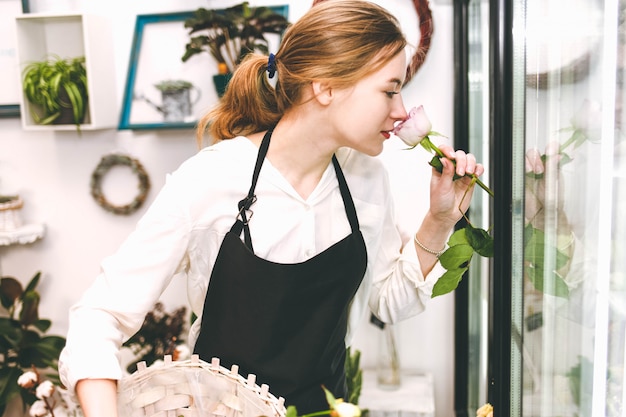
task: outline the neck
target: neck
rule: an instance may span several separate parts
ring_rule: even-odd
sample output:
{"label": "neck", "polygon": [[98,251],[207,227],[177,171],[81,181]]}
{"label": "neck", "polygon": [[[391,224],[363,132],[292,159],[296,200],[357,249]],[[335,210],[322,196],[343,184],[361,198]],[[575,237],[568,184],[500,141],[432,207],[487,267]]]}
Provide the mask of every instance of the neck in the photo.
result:
{"label": "neck", "polygon": [[[301,197],[305,199],[313,192],[331,161],[333,155],[337,148],[331,141],[325,140],[325,135],[320,131],[319,126],[314,126],[302,120],[294,121],[288,116],[282,119],[275,128],[271,138],[271,143],[268,151],[267,158],[272,164],[288,181]],[[258,142],[263,138],[259,135]]]}

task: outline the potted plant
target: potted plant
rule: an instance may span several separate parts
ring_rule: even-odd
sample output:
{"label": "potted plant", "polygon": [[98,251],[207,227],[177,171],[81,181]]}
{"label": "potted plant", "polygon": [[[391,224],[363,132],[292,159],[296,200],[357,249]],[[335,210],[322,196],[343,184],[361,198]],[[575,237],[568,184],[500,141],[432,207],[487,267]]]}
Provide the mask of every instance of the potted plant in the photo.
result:
{"label": "potted plant", "polygon": [[7,404],[20,398],[23,406],[34,404],[37,399],[34,394],[22,389],[18,383],[20,376],[26,372],[35,370],[54,382],[58,382],[58,358],[65,343],[65,337],[44,335],[51,325],[51,320],[40,318],[38,311],[40,295],[36,289],[42,274],[38,271],[25,288],[15,278],[5,276],[0,278],[0,308],[5,314],[0,319],[0,416],[4,413]]}
{"label": "potted plant", "polygon": [[217,79],[222,78],[225,85],[230,76],[248,53],[256,51],[268,54],[268,41],[264,35],[268,33],[281,34],[289,25],[287,18],[270,7],[250,7],[247,1],[240,4],[221,10],[208,10],[204,8],[200,8],[194,12],[193,16],[185,20],[184,26],[189,29],[190,40],[186,45],[186,49],[182,59],[184,63],[194,55],[205,52],[209,52],[217,62],[218,74]]}
{"label": "potted plant", "polygon": [[36,124],[75,124],[78,131],[86,115],[88,99],[87,77],[84,56],[72,58],[63,58],[53,55],[42,61],[33,62],[27,65],[23,72],[23,90],[26,98],[31,105],[30,112]]}

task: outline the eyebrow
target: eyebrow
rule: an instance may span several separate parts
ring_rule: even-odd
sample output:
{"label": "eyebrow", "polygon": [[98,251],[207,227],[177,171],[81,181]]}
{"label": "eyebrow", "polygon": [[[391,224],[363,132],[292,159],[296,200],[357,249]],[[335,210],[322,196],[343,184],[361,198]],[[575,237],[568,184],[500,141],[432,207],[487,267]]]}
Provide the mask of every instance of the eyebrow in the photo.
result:
{"label": "eyebrow", "polygon": [[398,85],[402,85],[402,81],[400,79],[396,78],[391,78],[393,79],[389,79],[388,82],[397,84]]}

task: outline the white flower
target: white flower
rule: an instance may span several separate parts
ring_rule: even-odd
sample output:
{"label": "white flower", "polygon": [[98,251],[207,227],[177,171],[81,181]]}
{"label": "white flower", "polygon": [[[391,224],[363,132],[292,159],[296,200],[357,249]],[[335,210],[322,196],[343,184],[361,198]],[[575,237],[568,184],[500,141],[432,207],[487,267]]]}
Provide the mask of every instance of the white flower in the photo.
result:
{"label": "white flower", "polygon": [[37,398],[41,400],[45,398],[48,398],[53,394],[54,390],[54,386],[51,381],[47,380],[43,382],[38,386],[37,386],[35,394]]}
{"label": "white flower", "polygon": [[30,416],[35,417],[43,417],[47,415],[49,410],[48,409],[44,401],[40,400],[38,400],[33,403],[30,408],[29,412]]}
{"label": "white flower", "polygon": [[338,399],[334,406],[334,410],[339,417],[361,417],[361,411],[359,407],[351,403],[344,402]]}
{"label": "white flower", "polygon": [[35,372],[31,371],[26,371],[28,372],[25,372],[19,377],[17,381],[18,385],[22,387],[22,388],[29,389],[33,387],[34,387],[38,380],[38,376]]}
{"label": "white flower", "polygon": [[176,360],[185,360],[190,358],[191,356],[191,352],[189,348],[186,344],[181,344],[176,346],[173,356],[175,361]]}
{"label": "white flower", "polygon": [[408,145],[411,147],[417,146],[431,131],[432,125],[425,112],[423,105],[410,110],[407,118],[395,127],[392,132]]}

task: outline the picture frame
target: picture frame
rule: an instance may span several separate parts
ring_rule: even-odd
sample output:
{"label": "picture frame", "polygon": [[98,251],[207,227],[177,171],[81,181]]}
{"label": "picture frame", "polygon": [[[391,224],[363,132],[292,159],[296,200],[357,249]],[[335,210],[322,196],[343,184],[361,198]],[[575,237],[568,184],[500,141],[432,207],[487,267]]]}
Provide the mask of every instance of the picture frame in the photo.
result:
{"label": "picture frame", "polygon": [[20,117],[20,113],[19,98],[21,93],[18,82],[20,71],[17,59],[17,36],[15,26],[15,17],[20,14],[29,12],[29,5],[28,0],[0,0],[0,118],[7,118]]}
{"label": "picture frame", "polygon": [[[134,130],[149,129],[183,129],[194,128],[202,115],[219,100],[212,77],[218,73],[217,63],[209,53],[198,54],[184,63],[182,60],[189,37],[188,29],[184,27],[184,21],[193,16],[194,10],[181,12],[138,15],[136,21],[119,124],[117,128],[121,130],[130,129]],[[162,104],[165,97],[157,86],[167,82],[178,82],[188,84],[189,90],[186,94],[187,106],[184,118],[178,117],[174,118]],[[277,50],[281,35],[268,34],[267,38],[270,44],[270,50]],[[288,5],[268,6],[276,12],[288,18]]]}

